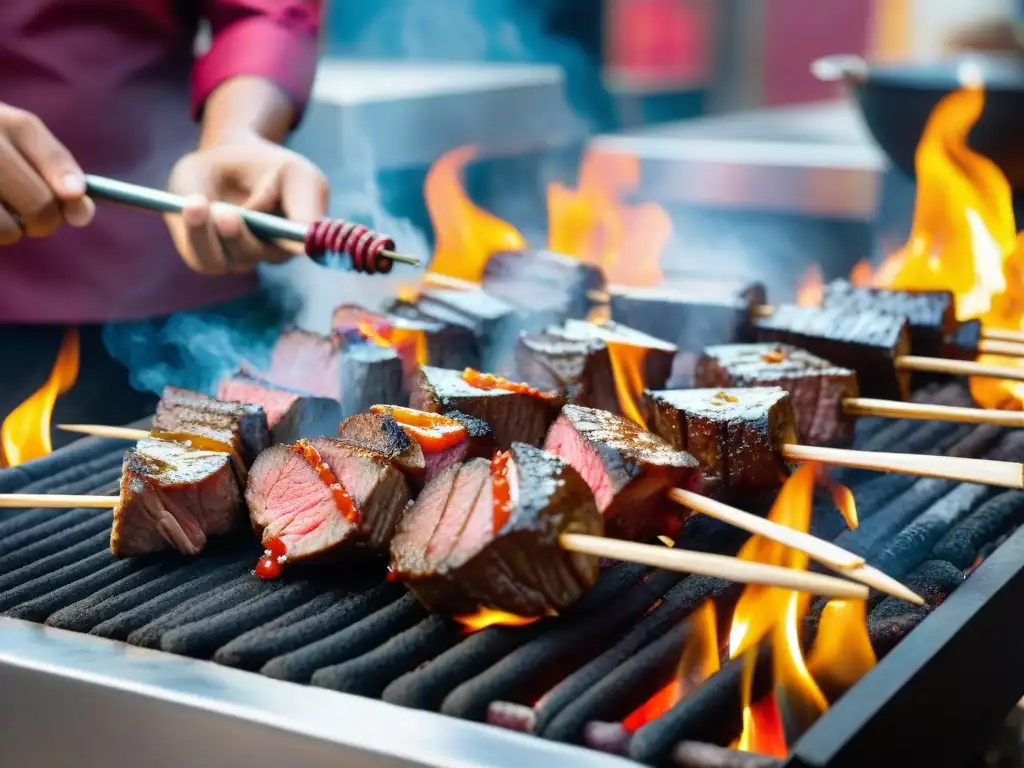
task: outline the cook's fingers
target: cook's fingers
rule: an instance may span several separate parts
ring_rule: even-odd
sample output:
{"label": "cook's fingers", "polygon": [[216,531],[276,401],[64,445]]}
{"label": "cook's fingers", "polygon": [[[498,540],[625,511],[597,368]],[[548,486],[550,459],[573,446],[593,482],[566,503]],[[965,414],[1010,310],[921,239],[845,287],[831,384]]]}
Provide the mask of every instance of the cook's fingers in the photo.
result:
{"label": "cook's fingers", "polygon": [[292,257],[289,253],[271,243],[260,240],[253,234],[237,211],[214,204],[212,208],[212,216],[222,247],[226,253],[228,267],[232,273],[243,274],[253,271],[259,262],[274,263],[282,263]]}
{"label": "cook's fingers", "polygon": [[181,215],[181,219],[184,230],[184,240],[185,246],[181,251],[181,255],[190,267],[201,274],[210,275],[220,275],[228,272],[227,258],[221,245],[220,240],[212,219],[208,201],[203,196],[192,196],[186,199]]}
{"label": "cook's fingers", "polygon": [[31,237],[43,237],[53,233],[62,224],[63,216],[58,197],[37,170],[31,165],[7,136],[0,136],[0,202],[21,218],[24,232]]}
{"label": "cook's fingers", "polygon": [[309,224],[326,216],[329,199],[329,183],[316,166],[306,162],[295,162],[285,167],[281,180],[281,208],[288,219],[303,224]]}
{"label": "cook's fingers", "polygon": [[91,222],[95,214],[95,205],[93,201],[90,197],[81,197],[77,199],[63,201],[61,205],[64,217],[68,224],[74,227],[85,227]]}
{"label": "cook's fingers", "polygon": [[76,200],[85,196],[86,188],[84,173],[68,149],[56,138],[39,118],[30,114],[24,114],[12,123],[9,130],[9,135],[13,144],[38,172],[52,191],[62,200]]}
{"label": "cook's fingers", "polygon": [[6,209],[0,206],[0,246],[11,245],[21,240],[24,233],[17,219]]}

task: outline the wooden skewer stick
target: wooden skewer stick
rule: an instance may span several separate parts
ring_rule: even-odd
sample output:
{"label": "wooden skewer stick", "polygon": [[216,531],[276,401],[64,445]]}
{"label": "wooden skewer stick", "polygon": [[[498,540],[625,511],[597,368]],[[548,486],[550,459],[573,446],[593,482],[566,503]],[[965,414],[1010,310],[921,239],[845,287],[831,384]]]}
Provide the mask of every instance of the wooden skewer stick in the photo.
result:
{"label": "wooden skewer stick", "polygon": [[74,495],[58,494],[0,494],[0,508],[44,508],[63,509],[86,508],[104,508],[113,509],[119,502],[119,497],[115,496]]}
{"label": "wooden skewer stick", "polygon": [[868,595],[868,587],[846,580],[806,571],[746,561],[727,556],[695,552],[683,549],[664,547],[581,534],[564,534],[559,537],[559,544],[563,549],[588,555],[647,565],[671,571],[703,575],[733,582],[785,588],[817,595],[837,597],[845,599],[865,599]]}
{"label": "wooden skewer stick", "polygon": [[925,420],[937,420],[951,423],[986,424],[1007,427],[1024,427],[1024,411],[1006,410],[992,410],[980,408],[936,405],[865,398],[848,398],[843,400],[843,409],[849,415]]}
{"label": "wooden skewer stick", "polygon": [[792,462],[810,461],[839,466],[890,473],[902,474],[1019,489],[1024,489],[1024,465],[1017,462],[941,456],[862,451],[822,447],[787,444],[780,447],[784,458]]}
{"label": "wooden skewer stick", "polygon": [[1020,368],[987,364],[970,361],[912,356],[902,356],[895,359],[895,366],[900,370],[1001,379],[1011,381],[1024,381],[1024,367]]}
{"label": "wooden skewer stick", "polygon": [[999,355],[1010,357],[1024,357],[1024,343],[1018,343],[1001,340],[994,340],[985,338],[981,338],[976,346],[977,352],[983,354]]}
{"label": "wooden skewer stick", "polygon": [[814,560],[839,571],[846,577],[916,605],[924,605],[924,600],[903,584],[879,570],[865,564],[864,559],[833,544],[798,530],[790,528],[689,491],[674,489],[668,493],[670,500],[693,510],[802,552]]}
{"label": "wooden skewer stick", "polygon": [[1016,330],[1010,330],[994,328],[983,328],[981,334],[982,338],[998,341],[1024,343],[1024,331]]}
{"label": "wooden skewer stick", "polygon": [[79,424],[60,424],[57,428],[64,431],[105,438],[134,441],[150,437],[151,433],[147,430],[111,426]]}
{"label": "wooden skewer stick", "polygon": [[[627,562],[634,562],[673,571],[705,575],[735,582],[779,587],[801,591],[823,596],[847,599],[867,599],[868,593],[866,588],[850,581],[799,570],[744,561],[725,556],[700,553],[581,534],[563,534],[558,543],[565,549],[597,557],[605,557]],[[0,494],[0,508],[114,508],[120,500],[115,496],[99,496],[52,494]]]}

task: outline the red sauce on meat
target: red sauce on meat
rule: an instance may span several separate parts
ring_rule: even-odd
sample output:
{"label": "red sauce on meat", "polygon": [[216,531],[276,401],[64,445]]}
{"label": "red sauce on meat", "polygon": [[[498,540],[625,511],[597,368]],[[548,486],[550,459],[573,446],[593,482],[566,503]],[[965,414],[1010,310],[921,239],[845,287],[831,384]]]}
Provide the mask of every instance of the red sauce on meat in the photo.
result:
{"label": "red sauce on meat", "polygon": [[398,423],[409,438],[416,441],[425,453],[439,453],[457,445],[467,438],[468,434],[466,427],[457,421],[441,415],[398,406],[372,405],[370,411],[389,416]]}
{"label": "red sauce on meat", "polygon": [[461,376],[464,381],[477,389],[490,390],[496,389],[543,398],[549,398],[548,394],[526,384],[512,381],[503,377],[481,372],[467,367]]}
{"label": "red sauce on meat", "polygon": [[490,470],[491,476],[493,504],[492,518],[493,532],[497,534],[502,529],[509,519],[512,509],[512,504],[508,473],[508,464],[510,457],[510,451],[499,451],[492,457]]}
{"label": "red sauce on meat", "polygon": [[347,491],[329,467],[322,459],[318,451],[307,440],[300,440],[289,449],[302,456],[317,473],[321,481],[325,483],[331,490],[338,510],[347,521],[356,525],[361,522],[362,517]]}
{"label": "red sauce on meat", "polygon": [[287,547],[279,538],[270,538],[264,544],[264,552],[257,564],[255,572],[258,577],[266,580],[278,578],[282,574],[283,566],[287,559]]}

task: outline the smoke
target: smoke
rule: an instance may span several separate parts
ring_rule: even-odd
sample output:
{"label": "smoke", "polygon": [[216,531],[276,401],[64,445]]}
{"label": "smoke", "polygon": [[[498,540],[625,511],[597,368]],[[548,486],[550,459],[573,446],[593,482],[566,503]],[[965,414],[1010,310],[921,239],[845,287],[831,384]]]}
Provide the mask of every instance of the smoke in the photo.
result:
{"label": "smoke", "polygon": [[[275,339],[287,327],[296,326],[327,333],[332,309],[341,303],[356,303],[379,310],[403,283],[414,283],[418,275],[398,264],[391,276],[369,276],[318,266],[301,257],[284,266],[261,269],[262,295],[208,309],[181,312],[164,319],[108,325],[103,336],[110,354],[129,368],[133,387],[158,393],[169,384],[212,393],[219,379],[244,365],[265,368]],[[347,14],[340,28],[355,32],[335,46],[346,56],[364,59],[551,63],[563,66],[570,92],[579,95],[572,104],[584,119],[595,112],[590,103],[598,73],[576,44],[552,37],[545,29],[545,15],[550,3],[536,0],[392,0],[387,3],[332,3],[335,17]],[[379,184],[379,164],[374,156],[374,135],[353,131],[351,124],[331,149],[310,154],[331,181],[330,215],[363,223],[394,238],[403,252],[427,261],[430,255],[429,238],[408,220],[391,214],[384,205]],[[588,130],[572,112],[570,121],[560,116],[529,115],[547,133],[580,136]]]}

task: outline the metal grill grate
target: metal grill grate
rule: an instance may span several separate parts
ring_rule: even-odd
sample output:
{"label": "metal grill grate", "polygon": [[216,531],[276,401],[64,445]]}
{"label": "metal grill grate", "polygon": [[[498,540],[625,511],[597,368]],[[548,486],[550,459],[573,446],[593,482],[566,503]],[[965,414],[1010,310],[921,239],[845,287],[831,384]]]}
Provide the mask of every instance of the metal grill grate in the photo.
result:
{"label": "metal grill grate", "polygon": [[[218,663],[293,682],[304,683],[531,732],[543,737],[625,754],[642,763],[664,764],[680,741],[729,742],[738,729],[737,669],[730,665],[669,712],[630,735],[620,721],[669,681],[687,632],[683,619],[707,596],[728,602],[738,590],[720,581],[620,565],[606,571],[593,591],[566,616],[521,628],[494,627],[468,636],[450,619],[429,615],[400,585],[382,582],[380,566],[333,572],[298,571],[277,582],[261,582],[249,573],[259,552],[256,542],[220,542],[197,559],[164,555],[118,561],[107,551],[111,513],[97,510],[26,510],[0,517],[0,612],[11,617]],[[814,529],[909,583],[927,598],[930,609],[914,608],[889,598],[873,600],[868,627],[878,652],[886,653],[962,582],[965,572],[1024,520],[1024,492],[846,470],[840,477],[855,492],[863,524],[857,531],[844,531],[839,516],[824,503],[816,512]],[[0,472],[0,492],[115,493],[125,444],[88,438],[39,462]],[[857,439],[861,448],[1022,460],[1024,436],[991,427],[864,420]],[[743,542],[736,532],[699,516],[690,522],[687,547],[733,552]],[[932,402],[963,403],[965,392],[948,387],[931,394]]]}

